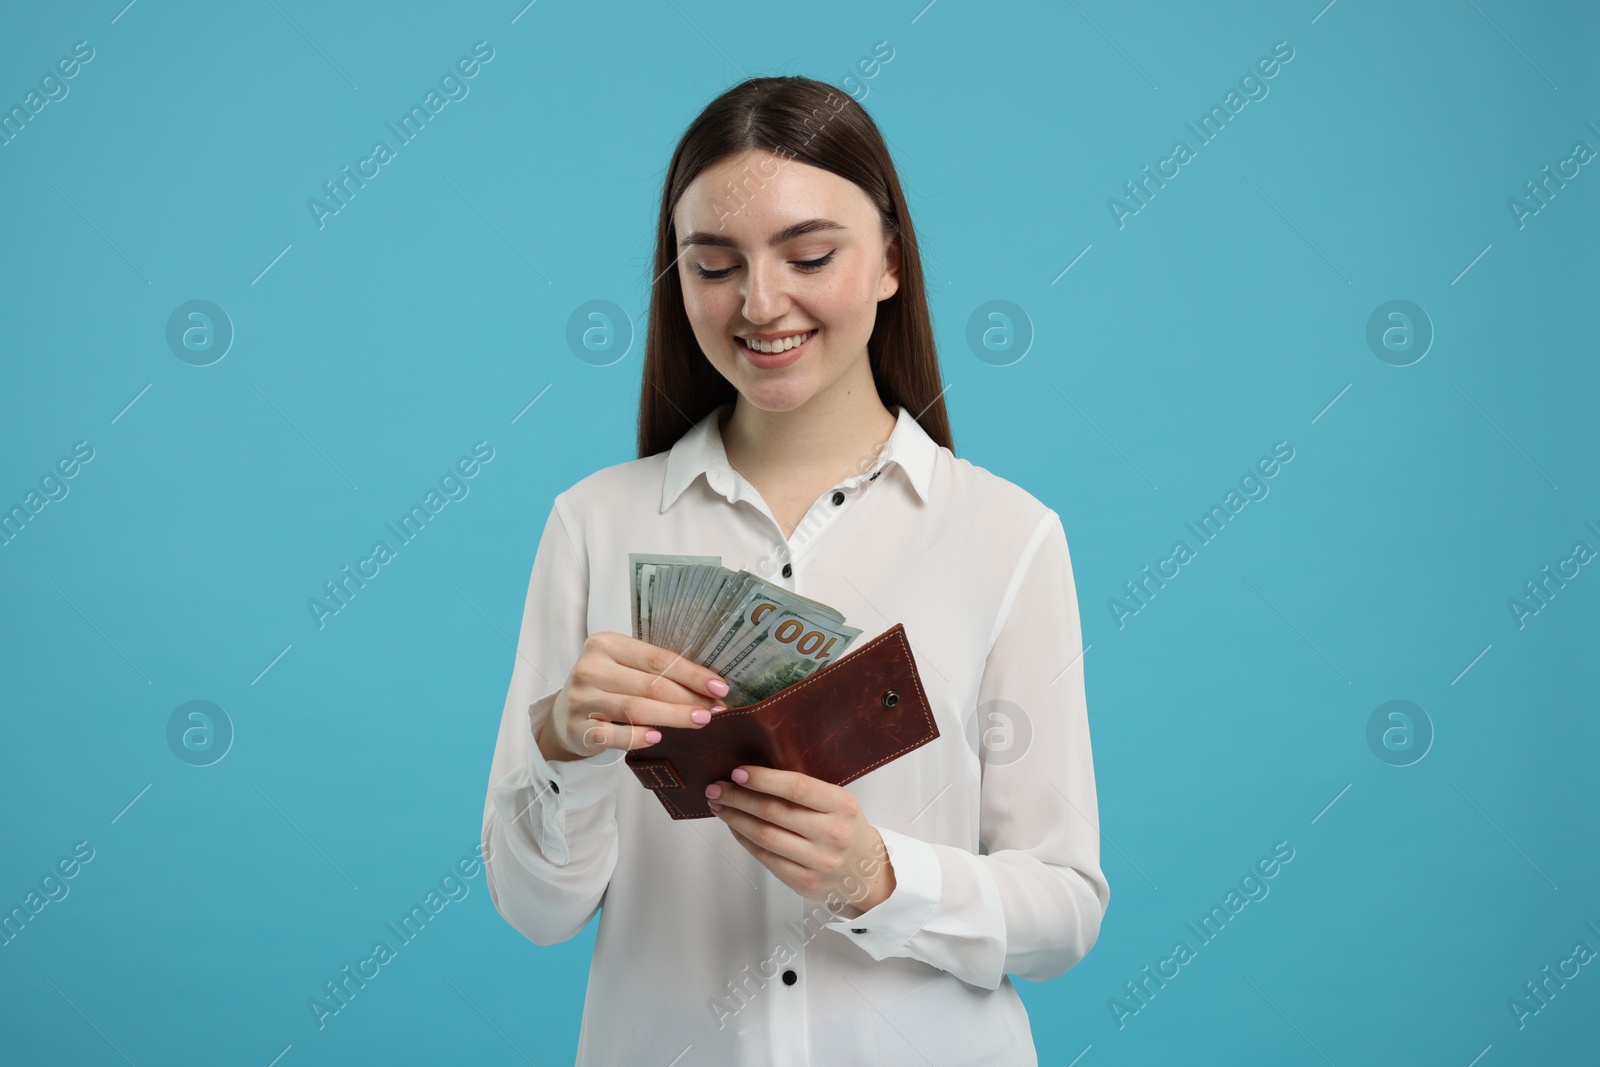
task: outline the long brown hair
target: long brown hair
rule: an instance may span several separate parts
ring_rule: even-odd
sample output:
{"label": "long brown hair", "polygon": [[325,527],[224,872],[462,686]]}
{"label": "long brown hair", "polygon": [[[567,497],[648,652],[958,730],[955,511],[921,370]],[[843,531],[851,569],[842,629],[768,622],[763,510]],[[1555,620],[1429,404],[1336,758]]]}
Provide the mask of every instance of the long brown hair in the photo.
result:
{"label": "long brown hair", "polygon": [[897,292],[880,302],[868,345],[869,362],[879,396],[886,407],[905,406],[935,442],[953,451],[918,246],[909,211],[889,153],[878,127],[857,101],[821,82],[800,76],[756,77],[733,86],[712,101],[687,128],[669,163],[661,200],[639,412],[638,447],[640,459],[669,449],[706,414],[738,394],[703,354],[688,319],[678,272],[674,208],[699,173],[728,156],[755,148],[835,173],[859,186],[877,208],[885,232],[898,238],[900,275]]}

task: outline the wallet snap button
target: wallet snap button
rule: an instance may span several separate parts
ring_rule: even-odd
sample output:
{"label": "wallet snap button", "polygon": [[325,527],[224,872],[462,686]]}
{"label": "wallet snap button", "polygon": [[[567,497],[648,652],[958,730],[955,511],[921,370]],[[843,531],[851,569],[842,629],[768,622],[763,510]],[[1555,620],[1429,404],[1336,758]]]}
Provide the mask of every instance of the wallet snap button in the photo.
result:
{"label": "wallet snap button", "polygon": [[881,700],[884,706],[889,707],[893,707],[897,705],[899,697],[896,689],[890,688],[883,693]]}

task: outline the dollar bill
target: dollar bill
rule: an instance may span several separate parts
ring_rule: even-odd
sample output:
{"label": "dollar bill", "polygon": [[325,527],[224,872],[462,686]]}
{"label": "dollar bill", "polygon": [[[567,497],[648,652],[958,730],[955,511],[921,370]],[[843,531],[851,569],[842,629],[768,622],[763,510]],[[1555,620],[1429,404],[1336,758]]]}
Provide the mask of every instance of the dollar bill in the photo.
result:
{"label": "dollar bill", "polygon": [[694,565],[720,566],[721,557],[640,554],[635,552],[628,557],[631,574],[633,637],[649,642],[650,624],[649,608],[656,602],[654,594],[654,581],[657,569]]}
{"label": "dollar bill", "polygon": [[719,672],[729,684],[730,692],[723,702],[730,708],[756,703],[803,679],[841,654],[861,631],[847,625],[820,622],[790,607],[769,612],[767,622],[729,657]]}
{"label": "dollar bill", "polygon": [[720,557],[630,553],[632,624],[635,638],[677,652],[723,676],[731,690],[723,702],[730,707],[752,704],[798,681],[840,656],[861,631],[845,623],[843,615],[828,605],[783,588],[745,570],[734,571],[721,566]]}

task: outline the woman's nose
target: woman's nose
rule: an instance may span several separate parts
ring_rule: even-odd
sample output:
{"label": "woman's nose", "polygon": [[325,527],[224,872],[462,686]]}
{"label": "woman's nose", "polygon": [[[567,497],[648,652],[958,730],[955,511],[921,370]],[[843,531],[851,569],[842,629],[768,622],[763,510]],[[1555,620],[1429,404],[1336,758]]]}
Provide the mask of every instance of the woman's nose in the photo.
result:
{"label": "woman's nose", "polygon": [[787,309],[788,297],[777,268],[761,263],[752,263],[746,273],[747,283],[745,288],[743,313],[747,321],[759,326],[777,320]]}

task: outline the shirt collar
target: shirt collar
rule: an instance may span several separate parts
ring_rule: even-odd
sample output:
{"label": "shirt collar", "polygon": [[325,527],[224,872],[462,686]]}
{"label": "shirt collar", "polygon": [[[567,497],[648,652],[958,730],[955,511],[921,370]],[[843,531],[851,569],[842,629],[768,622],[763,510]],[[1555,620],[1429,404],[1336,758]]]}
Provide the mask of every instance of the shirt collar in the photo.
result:
{"label": "shirt collar", "polygon": [[[733,501],[735,490],[734,473],[728,461],[718,425],[722,413],[734,405],[729,400],[708,413],[676,442],[670,451],[666,462],[661,509],[664,513],[693,481],[703,474],[714,491]],[[939,447],[904,406],[898,406],[896,423],[881,454],[871,468],[840,483],[851,488],[876,476],[890,464],[898,466],[922,502],[927,502],[935,457]]]}

